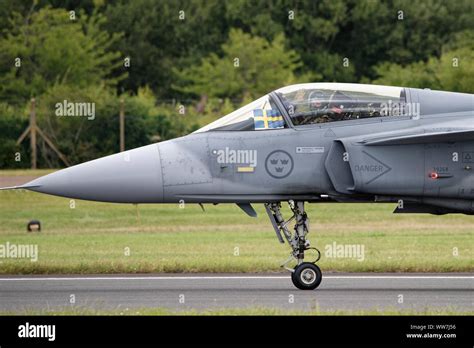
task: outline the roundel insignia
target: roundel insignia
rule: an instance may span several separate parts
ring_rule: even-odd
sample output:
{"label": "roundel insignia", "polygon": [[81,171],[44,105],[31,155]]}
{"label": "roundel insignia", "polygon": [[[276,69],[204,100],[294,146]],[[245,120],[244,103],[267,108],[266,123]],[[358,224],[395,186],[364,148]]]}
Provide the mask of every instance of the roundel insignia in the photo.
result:
{"label": "roundel insignia", "polygon": [[265,163],[265,168],[267,172],[271,177],[279,179],[284,178],[291,174],[294,167],[293,159],[290,154],[282,150],[277,150],[270,153],[267,157]]}

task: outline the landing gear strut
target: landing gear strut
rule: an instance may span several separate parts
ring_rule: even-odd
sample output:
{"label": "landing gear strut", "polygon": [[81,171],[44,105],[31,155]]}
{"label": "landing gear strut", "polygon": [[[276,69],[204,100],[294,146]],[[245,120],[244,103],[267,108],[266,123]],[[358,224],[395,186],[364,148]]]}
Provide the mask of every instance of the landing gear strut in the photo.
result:
{"label": "landing gear strut", "polygon": [[[311,290],[315,289],[320,285],[322,278],[322,274],[320,269],[315,263],[319,260],[321,255],[318,249],[311,247],[309,242],[306,236],[309,232],[309,220],[305,211],[304,211],[304,201],[289,201],[289,206],[293,213],[291,218],[285,221],[281,212],[281,203],[269,203],[265,204],[265,208],[274,228],[280,243],[284,243],[284,237],[292,249],[290,256],[281,266],[291,272],[291,278],[294,285],[301,290]],[[313,251],[317,253],[316,259],[311,262],[304,262],[305,251]],[[293,234],[288,227],[288,224],[294,220],[295,224]],[[296,260],[297,264],[293,269],[287,266],[292,260]]]}

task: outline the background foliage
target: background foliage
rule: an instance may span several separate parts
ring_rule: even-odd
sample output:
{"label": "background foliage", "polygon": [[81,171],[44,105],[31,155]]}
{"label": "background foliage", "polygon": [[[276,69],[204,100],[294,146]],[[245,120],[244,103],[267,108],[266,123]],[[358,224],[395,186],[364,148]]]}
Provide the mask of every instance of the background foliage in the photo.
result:
{"label": "background foliage", "polygon": [[[371,0],[322,0],[316,1],[266,0],[180,0],[176,1],[160,0],[64,0],[0,0],[0,168],[28,167],[29,150],[27,144],[15,145],[16,140],[28,124],[29,98],[36,97],[39,124],[72,164],[119,151],[118,130],[119,99],[124,98],[126,113],[126,146],[130,148],[183,135],[253,99],[283,85],[300,82],[330,81],[372,83],[447,90],[474,93],[474,1],[408,0],[379,1]],[[96,118],[92,121],[80,117],[56,118],[53,105],[64,100],[96,103]],[[55,154],[40,142],[40,167],[57,167],[61,165]],[[22,161],[15,162],[15,152],[22,153]],[[14,66],[17,58],[21,58],[21,67]],[[126,58],[130,58],[130,66],[123,65]],[[453,67],[453,58],[460,63]]]}

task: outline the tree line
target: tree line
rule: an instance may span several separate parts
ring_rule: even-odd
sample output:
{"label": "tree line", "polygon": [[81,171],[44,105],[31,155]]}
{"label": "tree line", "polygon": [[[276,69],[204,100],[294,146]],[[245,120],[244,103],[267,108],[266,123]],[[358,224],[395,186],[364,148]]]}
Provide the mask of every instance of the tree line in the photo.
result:
{"label": "tree line", "polygon": [[[29,150],[27,144],[17,145],[16,140],[27,126],[30,98],[35,97],[39,125],[73,164],[116,152],[119,148],[119,100],[124,98],[126,107],[126,147],[131,148],[183,135],[276,88],[293,83],[326,81],[371,83],[447,90],[474,93],[474,2],[470,0],[445,1],[437,0],[410,1],[338,0],[303,1],[289,0],[133,0],[64,0],[1,0],[0,6],[0,168],[20,168],[29,166]],[[64,101],[94,103],[96,115],[93,120],[83,117],[56,117],[55,105]],[[40,142],[40,167],[57,167],[62,165],[54,152]]]}

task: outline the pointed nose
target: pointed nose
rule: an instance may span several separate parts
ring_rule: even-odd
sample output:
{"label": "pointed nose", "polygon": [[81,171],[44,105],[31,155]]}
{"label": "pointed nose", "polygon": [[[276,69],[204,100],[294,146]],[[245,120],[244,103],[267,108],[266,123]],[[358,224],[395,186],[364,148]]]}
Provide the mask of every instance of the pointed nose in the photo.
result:
{"label": "pointed nose", "polygon": [[158,203],[163,201],[163,188],[160,158],[158,144],[153,144],[88,162],[65,169],[39,178],[26,185],[39,185],[29,190],[43,193],[71,198],[106,202],[129,203]]}

